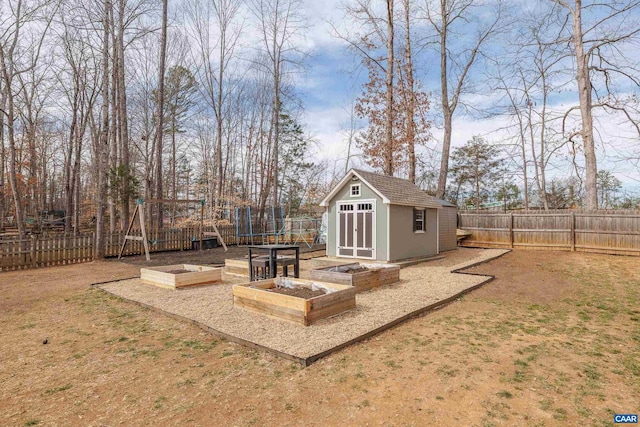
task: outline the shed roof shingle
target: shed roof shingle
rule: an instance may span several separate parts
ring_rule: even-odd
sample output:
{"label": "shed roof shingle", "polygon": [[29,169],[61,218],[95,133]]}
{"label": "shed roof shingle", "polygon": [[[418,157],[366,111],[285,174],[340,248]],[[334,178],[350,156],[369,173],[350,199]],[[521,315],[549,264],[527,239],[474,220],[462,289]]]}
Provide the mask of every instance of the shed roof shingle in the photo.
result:
{"label": "shed roof shingle", "polygon": [[416,185],[407,180],[395,177],[378,174],[357,169],[351,169],[377,191],[392,204],[401,205],[430,208],[441,208],[441,204],[433,197],[428,195]]}

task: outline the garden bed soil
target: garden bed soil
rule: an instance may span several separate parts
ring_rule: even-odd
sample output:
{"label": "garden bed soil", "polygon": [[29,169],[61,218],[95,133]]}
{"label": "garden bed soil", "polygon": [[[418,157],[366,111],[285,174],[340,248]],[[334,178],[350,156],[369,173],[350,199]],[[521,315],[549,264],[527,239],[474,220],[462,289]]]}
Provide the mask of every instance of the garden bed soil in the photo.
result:
{"label": "garden bed soil", "polygon": [[393,264],[370,264],[354,263],[315,269],[310,271],[310,277],[316,280],[353,286],[360,292],[400,281],[400,267]]}
{"label": "garden bed soil", "polygon": [[333,270],[336,271],[351,274],[362,272],[369,271],[369,269],[365,267],[351,267],[353,268],[349,268],[342,270]]}
{"label": "garden bed soil", "polygon": [[180,269],[176,269],[174,270],[166,271],[166,273],[171,274],[181,274],[186,273],[193,272],[192,270]]}
{"label": "garden bed soil", "polygon": [[218,283],[222,281],[222,269],[213,267],[203,266],[188,264],[179,264],[175,265],[169,265],[157,267],[140,268],[140,278],[145,283],[167,288],[172,289],[177,289],[192,286]]}
{"label": "garden bed soil", "polygon": [[[356,307],[355,289],[350,286],[309,281],[300,279],[287,279],[295,286],[291,289],[277,286],[279,278],[256,281],[246,284],[233,286],[234,306],[265,315],[303,324],[307,326],[319,320],[331,317],[352,309]],[[332,293],[327,293],[323,290],[311,290],[314,284],[330,289]]]}
{"label": "garden bed soil", "polygon": [[269,291],[280,294],[288,295],[304,299],[310,299],[319,296],[326,294],[321,290],[312,290],[308,288],[303,287],[287,288],[276,287],[269,289]]}

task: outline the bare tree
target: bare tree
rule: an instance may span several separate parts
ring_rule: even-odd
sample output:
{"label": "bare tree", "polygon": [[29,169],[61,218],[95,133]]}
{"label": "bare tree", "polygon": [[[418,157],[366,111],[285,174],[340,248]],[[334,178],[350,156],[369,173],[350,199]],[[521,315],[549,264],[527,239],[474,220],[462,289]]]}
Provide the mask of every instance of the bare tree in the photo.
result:
{"label": "bare tree", "polygon": [[[630,63],[620,47],[625,43],[637,41],[640,34],[640,25],[635,15],[640,7],[640,2],[633,0],[614,0],[606,2],[574,0],[550,0],[562,7],[568,14],[572,24],[568,41],[572,43],[576,65],[575,76],[577,83],[579,106],[571,109],[565,114],[565,118],[575,109],[580,109],[581,123],[580,129],[571,133],[568,137],[570,141],[577,136],[581,136],[585,161],[585,196],[587,209],[598,209],[597,184],[597,160],[595,147],[593,110],[599,107],[622,112],[627,118],[633,122],[640,136],[640,128],[637,121],[633,120],[624,106],[616,98],[611,86],[616,77],[628,78],[635,86],[640,86],[640,81],[637,77],[637,69],[625,67],[625,63]],[[598,75],[604,83],[603,93],[599,97],[594,84],[594,74]],[[599,98],[594,102],[594,94]],[[585,13],[589,13],[589,18],[585,17]],[[560,38],[561,43],[566,41]]]}
{"label": "bare tree", "polygon": [[[23,91],[24,87],[20,84],[20,78],[37,67],[41,54],[44,41],[54,16],[57,5],[50,1],[27,3],[22,0],[16,0],[9,3],[9,16],[4,20],[0,22],[0,76],[3,82],[3,97],[6,109],[1,112],[6,120],[9,154],[9,181],[14,201],[16,221],[20,238],[24,239],[26,234],[21,189],[18,180],[15,125],[17,120],[16,95]],[[35,36],[29,37],[23,37],[22,31],[27,29]]]}
{"label": "bare tree", "polygon": [[[164,91],[166,58],[167,38],[167,32],[168,0],[162,0],[162,19],[160,45],[160,53],[158,73],[157,108],[156,117],[157,123],[155,136],[156,140],[156,199],[163,199],[163,150],[164,128]],[[157,208],[157,224],[159,228],[163,228],[163,203],[158,201]]]}
{"label": "bare tree", "polygon": [[272,189],[271,199],[274,206],[278,206],[279,170],[278,158],[279,150],[280,128],[279,119],[282,100],[284,81],[288,73],[294,72],[302,66],[305,54],[300,48],[298,43],[300,38],[304,36],[302,32],[305,27],[304,19],[301,14],[302,6],[299,0],[252,0],[250,5],[252,12],[258,21],[259,41],[262,46],[261,53],[268,59],[264,62],[257,63],[271,75],[273,95],[270,134],[269,140],[273,141],[270,165],[270,181]]}
{"label": "bare tree", "polygon": [[[482,7],[484,2],[476,0],[427,0],[425,10],[425,17],[435,31],[436,35],[436,43],[440,58],[440,71],[441,103],[444,129],[438,186],[436,196],[442,198],[446,190],[451,144],[453,116],[469,83],[469,75],[488,42],[499,30],[499,25],[502,19],[502,6],[500,0],[493,11],[481,10],[479,14],[477,10]],[[458,31],[457,26],[463,26],[467,28],[475,28],[473,36],[465,43],[457,36],[455,43],[450,42],[449,37],[468,32],[466,30]]]}
{"label": "bare tree", "polygon": [[416,125],[415,121],[416,107],[416,100],[414,76],[411,36],[411,4],[410,0],[403,0],[405,32],[405,38],[404,42],[405,46],[406,82],[406,89],[405,93],[407,94],[405,102],[406,114],[405,114],[407,122],[406,127],[406,139],[408,147],[409,167],[409,174],[408,178],[412,183],[416,183],[416,166],[415,143]]}
{"label": "bare tree", "polygon": [[[216,171],[216,189],[214,203],[214,211],[222,205],[222,201],[224,189],[223,156],[223,139],[224,131],[223,126],[232,94],[236,90],[236,85],[230,78],[233,62],[236,58],[236,51],[243,28],[239,14],[241,3],[229,0],[195,0],[188,3],[187,12],[191,26],[190,36],[197,43],[197,52],[194,61],[201,90],[207,103],[212,109],[215,117],[216,127],[215,139],[216,143],[215,155]],[[211,23],[213,19],[216,24],[216,35],[212,34]]]}
{"label": "bare tree", "polygon": [[385,127],[385,139],[386,143],[384,173],[387,175],[393,175],[394,166],[393,161],[393,107],[394,101],[393,88],[395,63],[394,60],[394,0],[386,0],[387,24],[387,38],[386,42],[387,54],[386,78],[385,82],[386,88],[386,104]]}
{"label": "bare tree", "polygon": [[66,201],[65,231],[69,232],[73,229],[76,234],[79,230],[78,215],[79,201],[77,197],[80,184],[81,166],[81,158],[85,137],[98,92],[98,75],[95,69],[94,59],[88,46],[82,39],[83,33],[65,23],[65,30],[60,39],[63,49],[58,80],[61,87],[69,89],[63,91],[71,112],[71,121],[69,125],[68,140],[64,158],[64,186]]}
{"label": "bare tree", "polygon": [[507,100],[507,113],[515,119],[517,128],[516,137],[515,137],[521,158],[521,169],[523,174],[524,206],[527,211],[529,208],[528,163],[529,165],[527,148],[528,142],[526,134],[526,128],[525,113],[522,111],[523,97],[518,87],[513,87],[507,79],[501,72],[502,67],[498,67],[498,75],[496,79],[498,82],[496,89],[504,92]]}
{"label": "bare tree", "polygon": [[94,258],[99,259],[103,258],[105,253],[104,226],[105,203],[107,198],[107,166],[109,150],[109,133],[110,129],[109,110],[109,57],[110,35],[109,29],[111,25],[110,18],[110,11],[112,7],[111,0],[105,0],[102,21],[103,29],[102,38],[102,58],[101,95],[102,97],[100,133],[94,152],[94,156],[96,165],[96,185],[97,189],[96,194],[96,204],[95,239]]}
{"label": "bare tree", "polygon": [[[345,30],[341,33],[334,27],[334,31],[360,56],[369,74],[369,81],[364,85],[362,96],[358,98],[355,108],[357,115],[368,120],[369,128],[356,139],[371,165],[380,167],[385,174],[393,175],[399,171],[402,165],[408,163],[409,179],[415,182],[416,159],[415,152],[419,132],[416,123],[418,97],[416,91],[411,45],[411,9],[408,1],[403,0],[402,26],[395,23],[396,15],[394,0],[384,1],[384,11],[377,9],[377,5],[368,0],[356,0],[345,7],[348,16],[360,24],[357,31]],[[397,37],[400,28],[404,30],[404,38]],[[426,96],[419,101],[426,102]],[[399,55],[396,51],[403,51]],[[428,108],[427,101],[424,108]]]}
{"label": "bare tree", "polygon": [[350,162],[352,157],[355,157],[352,151],[353,150],[356,137],[358,131],[357,122],[357,116],[355,110],[355,104],[354,100],[351,100],[343,106],[343,110],[348,115],[348,119],[342,126],[342,131],[344,132],[347,146],[347,154],[346,152],[343,174],[346,174],[350,168]]}
{"label": "bare tree", "polygon": [[5,180],[6,173],[5,169],[7,156],[5,144],[5,114],[6,110],[7,94],[4,88],[4,79],[0,76],[0,228],[4,228],[6,215],[7,193],[6,194],[7,188]]}
{"label": "bare tree", "polygon": [[562,87],[562,82],[558,82],[562,69],[555,69],[565,58],[562,52],[558,52],[553,43],[546,42],[543,38],[544,28],[549,23],[549,19],[542,19],[534,25],[530,25],[530,32],[526,33],[525,40],[520,46],[518,54],[514,57],[511,65],[513,72],[511,87],[504,81],[504,89],[508,96],[509,101],[517,120],[523,160],[523,170],[525,182],[525,201],[528,206],[528,194],[526,149],[527,141],[530,146],[536,188],[539,199],[542,203],[545,210],[550,209],[547,194],[547,166],[553,155],[562,145],[552,144],[553,140],[550,136],[552,129],[551,125],[552,119],[549,109],[549,98],[552,93]]}

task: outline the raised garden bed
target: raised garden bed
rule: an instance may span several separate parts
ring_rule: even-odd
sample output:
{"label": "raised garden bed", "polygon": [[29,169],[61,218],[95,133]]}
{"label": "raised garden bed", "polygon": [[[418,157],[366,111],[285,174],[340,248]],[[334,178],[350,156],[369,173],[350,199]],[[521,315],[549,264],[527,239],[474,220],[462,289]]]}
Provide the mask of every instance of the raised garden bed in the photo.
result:
{"label": "raised garden bed", "polygon": [[166,288],[175,289],[191,286],[217,283],[222,281],[222,268],[183,264],[155,267],[141,268],[141,275],[140,277],[143,282]]}
{"label": "raised garden bed", "polygon": [[238,275],[249,276],[248,258],[244,257],[245,258],[232,258],[234,259],[229,258],[225,259],[225,272]]}
{"label": "raised garden bed", "polygon": [[[234,305],[258,313],[299,323],[307,326],[318,320],[330,317],[351,309],[355,308],[355,288],[345,285],[298,279],[283,279],[293,284],[295,288],[289,289],[280,287],[275,284],[284,278],[277,278],[257,281],[246,284],[233,286]],[[320,293],[317,288],[330,291]]]}
{"label": "raised garden bed", "polygon": [[392,264],[379,264],[354,263],[311,270],[309,275],[312,279],[352,286],[359,292],[399,281],[400,266]]}

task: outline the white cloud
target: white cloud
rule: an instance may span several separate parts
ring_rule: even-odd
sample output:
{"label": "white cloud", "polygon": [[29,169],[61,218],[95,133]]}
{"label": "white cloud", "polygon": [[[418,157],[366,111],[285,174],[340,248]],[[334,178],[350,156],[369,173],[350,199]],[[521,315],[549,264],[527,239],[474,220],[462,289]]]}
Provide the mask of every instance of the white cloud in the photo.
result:
{"label": "white cloud", "polygon": [[[334,107],[332,108],[316,108],[305,111],[302,120],[309,133],[315,138],[318,143],[311,151],[311,157],[317,161],[327,161],[330,165],[334,165],[341,170],[344,166],[349,150],[348,145],[348,134],[349,112],[345,109],[341,107]],[[351,155],[350,166],[362,166],[364,162],[360,156],[361,153],[353,142],[350,153]]]}
{"label": "white cloud", "polygon": [[309,47],[313,49],[329,49],[337,47],[343,43],[339,38],[335,37],[331,24],[335,24],[338,30],[342,30],[347,24],[344,18],[343,0],[325,0],[321,1],[313,0],[304,0],[303,5],[310,27],[306,34]]}
{"label": "white cloud", "polygon": [[[636,189],[640,180],[640,169],[637,164],[626,160],[635,149],[635,155],[640,158],[639,138],[627,124],[620,120],[614,120],[606,114],[600,113],[595,116],[599,131],[598,168],[609,170],[625,184],[627,189]],[[315,106],[304,113],[303,119],[306,129],[318,140],[318,148],[313,150],[312,157],[343,167],[347,154],[347,136],[346,129],[350,114],[343,108],[336,106],[326,108]],[[463,145],[475,135],[479,135],[492,142],[501,143],[513,136],[515,131],[506,117],[494,117],[483,119],[474,119],[467,117],[459,116],[454,119],[453,125],[452,144],[454,148]],[[549,178],[568,176],[572,171],[568,149],[559,150],[558,158],[549,165]],[[434,141],[430,144],[439,151],[442,138],[442,129],[433,129]],[[361,158],[355,158],[352,163],[359,166],[365,164]],[[557,113],[565,110],[566,106],[554,108]],[[354,145],[351,151],[352,155],[360,152]],[[577,160],[580,165],[583,160],[580,153]],[[520,162],[520,158],[513,161]]]}

